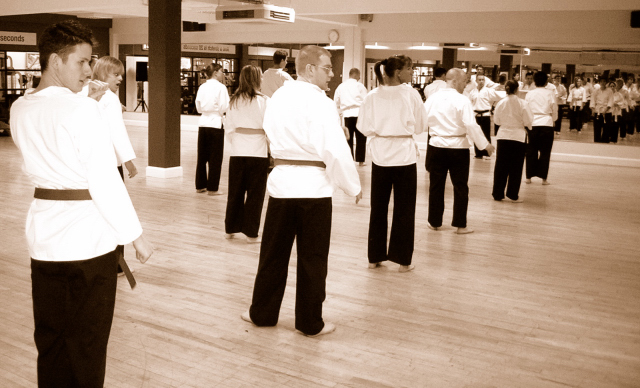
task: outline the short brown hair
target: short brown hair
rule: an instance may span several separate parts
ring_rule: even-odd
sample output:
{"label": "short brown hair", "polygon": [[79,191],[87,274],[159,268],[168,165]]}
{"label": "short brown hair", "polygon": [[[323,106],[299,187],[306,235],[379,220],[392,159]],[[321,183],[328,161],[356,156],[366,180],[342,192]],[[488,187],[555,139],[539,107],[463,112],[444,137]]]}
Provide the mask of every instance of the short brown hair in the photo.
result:
{"label": "short brown hair", "polygon": [[316,65],[319,61],[320,57],[324,55],[331,58],[331,53],[327,50],[322,47],[317,46],[313,45],[307,45],[301,49],[295,61],[296,69],[297,74],[304,74],[307,65],[310,64]]}
{"label": "short brown hair", "polygon": [[62,58],[65,63],[74,46],[85,43],[94,46],[94,38],[91,30],[87,27],[75,20],[69,20],[54,24],[46,28],[40,36],[38,41],[39,61],[43,72],[47,69],[50,56],[55,53]]}

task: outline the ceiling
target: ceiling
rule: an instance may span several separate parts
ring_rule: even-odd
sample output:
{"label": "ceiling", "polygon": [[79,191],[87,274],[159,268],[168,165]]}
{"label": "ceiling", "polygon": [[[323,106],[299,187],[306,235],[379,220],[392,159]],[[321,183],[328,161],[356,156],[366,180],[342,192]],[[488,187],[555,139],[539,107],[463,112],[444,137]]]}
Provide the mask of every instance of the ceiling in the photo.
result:
{"label": "ceiling", "polygon": [[[640,29],[630,29],[630,11],[640,8],[638,0],[603,1],[599,0],[482,0],[450,0],[444,1],[422,0],[273,0],[271,4],[294,8],[296,15],[296,24],[301,23],[313,28],[360,28],[365,45],[377,43],[393,50],[406,50],[411,46],[437,46],[442,42],[476,42],[486,50],[495,51],[502,44],[531,48],[533,52],[597,54],[614,52],[636,54],[640,61]],[[0,0],[0,15],[17,15],[33,13],[56,13],[71,14],[84,18],[147,18],[149,0],[54,0],[44,2],[40,0]],[[219,5],[238,4],[240,0],[182,0],[182,20],[216,25],[215,10]],[[373,14],[373,23],[360,22],[360,14]],[[259,3],[264,0],[250,0]]]}

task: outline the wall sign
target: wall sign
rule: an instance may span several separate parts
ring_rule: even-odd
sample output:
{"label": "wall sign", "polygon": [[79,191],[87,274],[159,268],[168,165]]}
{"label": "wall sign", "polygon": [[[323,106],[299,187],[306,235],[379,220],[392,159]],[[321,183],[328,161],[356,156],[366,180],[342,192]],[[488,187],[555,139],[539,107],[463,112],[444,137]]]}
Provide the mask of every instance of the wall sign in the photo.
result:
{"label": "wall sign", "polygon": [[37,43],[36,33],[14,32],[0,31],[0,45],[30,45],[34,46],[38,44]]}
{"label": "wall sign", "polygon": [[232,45],[216,44],[190,43],[182,43],[182,51],[187,52],[200,52],[213,53],[232,54],[236,54],[236,46]]}

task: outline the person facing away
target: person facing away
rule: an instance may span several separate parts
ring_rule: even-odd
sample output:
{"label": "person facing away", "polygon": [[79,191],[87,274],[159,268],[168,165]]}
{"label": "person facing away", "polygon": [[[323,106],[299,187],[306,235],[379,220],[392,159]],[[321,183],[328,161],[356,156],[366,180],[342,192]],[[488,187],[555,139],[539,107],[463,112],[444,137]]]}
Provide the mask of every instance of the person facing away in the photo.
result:
{"label": "person facing away", "polygon": [[447,69],[442,67],[438,67],[433,70],[434,81],[430,84],[425,87],[424,93],[425,97],[425,101],[432,95],[439,90],[446,87],[446,77]]}
{"label": "person facing away", "polygon": [[[108,341],[114,312],[118,261],[116,246],[133,242],[137,258],[143,263],[153,254],[153,247],[145,238],[139,221],[123,182],[115,168],[116,158],[107,122],[96,101],[80,94],[85,81],[91,74],[90,62],[93,42],[92,32],[75,20],[50,25],[39,37],[38,48],[42,73],[41,81],[37,88],[14,103],[11,109],[11,125],[13,138],[23,158],[23,169],[36,189],[27,217],[26,238],[31,258],[32,292],[35,330],[34,339],[38,351],[37,366],[38,386],[43,387],[102,387],[104,383]],[[102,91],[90,88],[89,96],[99,98]]]}
{"label": "person facing away", "polygon": [[349,72],[349,79],[338,86],[334,95],[334,100],[340,114],[344,119],[344,123],[348,131],[347,141],[352,154],[353,154],[353,141],[355,135],[356,141],[355,160],[362,167],[365,163],[366,149],[367,138],[357,129],[356,124],[359,112],[359,108],[367,94],[367,89],[360,81],[360,70],[356,68],[352,68]]}
{"label": "person facing away", "polygon": [[547,181],[551,152],[554,139],[554,123],[557,118],[558,107],[554,91],[547,88],[548,79],[548,75],[541,71],[534,73],[534,81],[536,88],[528,92],[525,98],[533,114],[533,118],[532,127],[528,134],[528,140],[526,152],[526,183],[529,184],[532,177],[541,177],[543,186],[551,184]]}
{"label": "person facing away", "polygon": [[494,115],[494,122],[501,127],[496,135],[497,143],[496,162],[494,172],[494,180],[492,194],[495,201],[502,201],[505,197],[505,186],[506,188],[506,198],[513,202],[518,203],[523,201],[519,198],[519,193],[525,156],[525,145],[527,134],[526,129],[532,126],[533,114],[525,101],[517,97],[518,83],[512,79],[505,86],[507,97],[497,103]]}
{"label": "person facing away", "polygon": [[304,46],[296,59],[297,81],[288,82],[274,94],[267,107],[263,126],[270,143],[271,153],[275,160],[275,167],[268,177],[267,188],[269,195],[258,266],[250,309],[241,315],[242,319],[258,326],[273,326],[277,324],[286,281],[293,242],[297,243],[297,270],[295,316],[295,328],[306,336],[315,336],[330,333],[335,329],[335,324],[323,322],[322,305],[325,298],[327,267],[331,230],[332,196],[336,187],[356,198],[356,204],[362,197],[359,178],[343,134],[335,104],[324,92],[333,76],[330,53],[326,49],[316,46]]}
{"label": "person facing away", "polygon": [[[368,253],[369,269],[380,267],[382,262],[389,260],[400,265],[399,272],[406,272],[413,269],[412,256],[414,248],[417,172],[418,148],[413,136],[427,130],[424,106],[418,91],[405,85],[411,81],[413,71],[411,58],[398,54],[376,63],[374,69],[378,78],[382,79],[381,71],[386,72],[386,81],[367,95],[360,110],[357,125],[360,131],[371,139],[369,145],[372,158],[371,189],[371,208],[368,237]],[[393,218],[388,246],[387,241],[388,209],[392,190],[394,194]]]}
{"label": "person facing away", "polygon": [[195,184],[197,193],[208,192],[209,195],[219,195],[223,194],[219,187],[224,148],[224,140],[223,117],[229,106],[229,97],[227,89],[223,83],[225,75],[220,64],[216,63],[207,66],[205,70],[207,81],[199,87],[196,97],[196,109],[200,113],[197,149],[197,158]]}
{"label": "person facing away", "polygon": [[241,233],[245,235],[248,243],[256,243],[260,242],[258,234],[267,181],[269,162],[267,155],[268,148],[267,139],[263,127],[264,116],[268,101],[268,97],[259,92],[262,73],[260,69],[250,64],[241,69],[239,80],[239,87],[231,98],[229,109],[226,116],[225,129],[230,148],[228,183],[228,192],[225,223],[225,238],[230,239]]}
{"label": "person facing away", "polygon": [[489,142],[476,122],[471,102],[467,97],[462,94],[467,83],[467,76],[463,70],[455,68],[447,72],[447,88],[440,90],[426,101],[425,106],[430,137],[429,142],[431,156],[428,157],[428,167],[430,184],[429,193],[428,226],[433,230],[441,230],[444,209],[444,197],[447,174],[449,174],[454,188],[453,218],[452,224],[458,234],[466,234],[474,231],[467,227],[468,185],[470,158],[468,136],[478,148],[486,150],[490,156],[495,149]]}
{"label": "person facing away", "polygon": [[275,92],[281,87],[283,86],[286,81],[291,81],[294,79],[283,69],[286,67],[288,54],[283,50],[277,50],[273,55],[273,66],[264,72],[261,85],[261,92],[268,97],[272,97]]}

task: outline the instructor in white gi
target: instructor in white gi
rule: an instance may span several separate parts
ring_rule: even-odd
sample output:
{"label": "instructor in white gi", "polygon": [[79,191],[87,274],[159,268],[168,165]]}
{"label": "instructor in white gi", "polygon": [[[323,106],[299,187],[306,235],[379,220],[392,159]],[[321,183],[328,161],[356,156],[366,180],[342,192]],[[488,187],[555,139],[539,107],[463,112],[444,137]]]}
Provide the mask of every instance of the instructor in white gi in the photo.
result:
{"label": "instructor in white gi", "polygon": [[250,310],[242,314],[242,318],[259,326],[273,326],[277,324],[281,304],[285,289],[289,263],[293,241],[297,242],[297,269],[295,319],[295,328],[306,335],[313,336],[331,333],[336,327],[323,321],[322,306],[324,300],[331,229],[332,195],[336,186],[359,201],[362,195],[359,178],[342,131],[335,103],[324,93],[333,75],[330,54],[324,47],[305,46],[296,58],[297,81],[287,83],[275,92],[265,112],[264,127],[276,164],[268,179],[267,187],[269,198],[261,246],[259,263]]}

